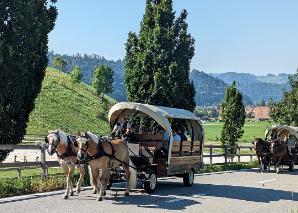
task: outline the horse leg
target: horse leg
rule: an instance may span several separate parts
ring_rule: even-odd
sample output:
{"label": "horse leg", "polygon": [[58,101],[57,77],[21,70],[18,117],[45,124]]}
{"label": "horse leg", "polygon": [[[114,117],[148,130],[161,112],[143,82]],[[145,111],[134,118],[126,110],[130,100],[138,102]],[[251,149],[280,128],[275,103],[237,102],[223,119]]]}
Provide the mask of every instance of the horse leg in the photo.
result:
{"label": "horse leg", "polygon": [[101,175],[100,178],[100,182],[101,186],[100,190],[98,194],[97,200],[100,201],[102,201],[103,197],[106,193],[107,184],[109,180],[109,169],[105,168],[106,169],[102,169]]}
{"label": "horse leg", "polygon": [[76,193],[80,193],[81,191],[81,185],[84,179],[84,173],[85,175],[83,165],[81,165],[78,167],[80,174],[80,175],[79,179],[77,183],[76,189]]}
{"label": "horse leg", "polygon": [[67,183],[65,192],[63,196],[64,199],[68,199],[69,189],[69,183],[68,179],[69,169],[67,165],[68,164],[62,163],[61,162],[61,167],[63,170],[65,174],[66,178],[66,183]]}
{"label": "horse leg", "polygon": [[72,165],[67,166],[69,167],[68,179],[70,191],[70,196],[73,196],[74,195],[73,188],[73,176],[75,168],[75,167],[76,166]]}
{"label": "horse leg", "polygon": [[99,175],[99,170],[97,169],[95,169],[91,167],[92,183],[94,187],[93,191],[91,192],[94,194],[98,193],[100,189],[98,185],[98,183],[97,179]]}
{"label": "horse leg", "polygon": [[130,174],[131,176],[130,171],[128,166],[126,166],[124,167],[125,171],[126,185],[125,197],[126,196],[128,196],[130,191],[130,187],[131,189],[130,184]]}

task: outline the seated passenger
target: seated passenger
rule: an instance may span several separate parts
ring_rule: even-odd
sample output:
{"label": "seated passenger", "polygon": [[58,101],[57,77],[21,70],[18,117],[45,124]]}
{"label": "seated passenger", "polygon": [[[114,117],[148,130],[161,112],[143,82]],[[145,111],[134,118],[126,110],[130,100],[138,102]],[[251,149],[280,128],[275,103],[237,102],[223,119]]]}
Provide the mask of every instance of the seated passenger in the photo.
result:
{"label": "seated passenger", "polygon": [[183,129],[178,129],[178,134],[180,137],[182,142],[183,141],[187,141],[187,137],[185,136],[184,131],[181,130]]}
{"label": "seated passenger", "polygon": [[163,141],[168,142],[169,142],[169,136],[168,132],[163,129],[162,127],[158,127],[159,131],[158,129],[158,133],[163,135]]}
{"label": "seated passenger", "polygon": [[292,155],[292,149],[295,148],[296,141],[295,140],[295,139],[293,135],[290,135],[287,141],[286,140],[288,149],[290,155]]}
{"label": "seated passenger", "polygon": [[179,135],[179,133],[178,135],[176,130],[173,130],[173,134],[174,142],[181,142],[181,137]]}

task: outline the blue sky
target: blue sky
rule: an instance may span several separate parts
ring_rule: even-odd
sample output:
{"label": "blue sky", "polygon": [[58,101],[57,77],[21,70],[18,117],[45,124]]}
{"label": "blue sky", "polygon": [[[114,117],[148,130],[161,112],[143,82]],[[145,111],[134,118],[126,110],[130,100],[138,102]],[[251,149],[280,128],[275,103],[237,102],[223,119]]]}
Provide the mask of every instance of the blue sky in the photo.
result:
{"label": "blue sky", "polygon": [[[298,0],[292,0],[191,0],[174,0],[174,10],[178,13],[185,8],[189,13],[188,19],[189,31],[196,40],[196,51],[190,67],[208,72],[245,72],[260,75],[271,73],[276,74],[284,72],[289,73],[294,73],[298,67]],[[124,46],[129,31],[139,31],[139,24],[143,16],[145,5],[145,0],[59,0],[57,5],[59,13],[55,28],[49,35],[49,49],[62,54],[84,53],[101,55],[108,59],[123,59],[125,51]]]}

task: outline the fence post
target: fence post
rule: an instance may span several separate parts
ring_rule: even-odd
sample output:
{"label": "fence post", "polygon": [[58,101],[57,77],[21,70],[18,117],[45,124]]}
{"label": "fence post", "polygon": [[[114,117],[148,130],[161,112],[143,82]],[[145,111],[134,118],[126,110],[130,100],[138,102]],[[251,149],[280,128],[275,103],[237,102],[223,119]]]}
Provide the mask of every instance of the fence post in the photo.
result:
{"label": "fence post", "polygon": [[43,177],[47,176],[46,160],[46,156],[45,149],[46,149],[45,144],[43,144],[40,146],[41,150],[41,171],[42,169],[41,176]]}
{"label": "fence post", "polygon": [[240,150],[240,146],[238,146],[238,163],[240,163],[240,158],[241,154]]}
{"label": "fence post", "polygon": [[252,162],[252,147],[250,147],[251,152],[250,155],[250,162]]}
{"label": "fence post", "polygon": [[210,165],[212,165],[212,153],[213,155],[212,150],[213,147],[212,146],[212,143],[209,148],[210,152],[209,150],[210,160]]}
{"label": "fence post", "polygon": [[227,145],[224,145],[224,154],[225,160],[225,164],[227,164]]}

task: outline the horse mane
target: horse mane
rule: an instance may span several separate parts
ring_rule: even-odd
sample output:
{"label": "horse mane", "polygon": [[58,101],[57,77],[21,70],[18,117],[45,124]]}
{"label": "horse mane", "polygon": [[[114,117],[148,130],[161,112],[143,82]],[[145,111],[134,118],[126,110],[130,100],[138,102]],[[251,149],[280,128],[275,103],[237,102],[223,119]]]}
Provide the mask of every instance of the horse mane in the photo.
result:
{"label": "horse mane", "polygon": [[97,144],[99,143],[99,137],[93,133],[89,131],[87,132],[85,132],[85,136],[87,133],[88,137],[89,135],[92,140],[93,141]]}
{"label": "horse mane", "polygon": [[68,141],[67,136],[67,134],[60,130],[56,130],[55,133],[56,131],[59,135],[60,139],[60,143],[65,145],[67,148],[68,144],[67,139]]}

